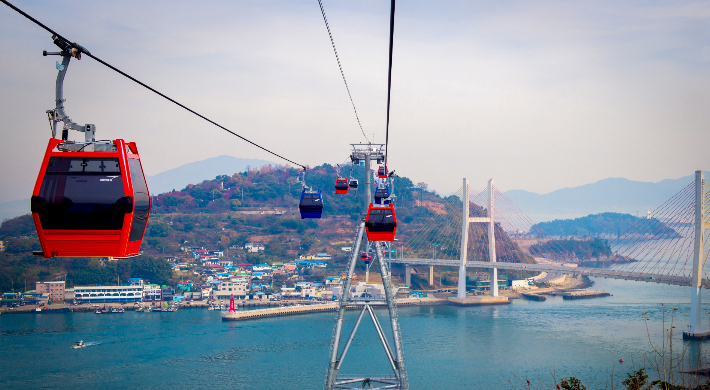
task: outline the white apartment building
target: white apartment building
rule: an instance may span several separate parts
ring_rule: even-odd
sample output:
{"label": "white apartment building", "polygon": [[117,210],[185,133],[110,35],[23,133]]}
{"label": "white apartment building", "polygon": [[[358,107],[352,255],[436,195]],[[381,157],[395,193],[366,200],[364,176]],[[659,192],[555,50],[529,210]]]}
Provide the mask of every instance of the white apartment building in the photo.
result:
{"label": "white apartment building", "polygon": [[143,295],[143,288],[140,286],[74,286],[75,298],[78,302],[85,303],[100,303],[123,302],[141,302]]}
{"label": "white apartment building", "polygon": [[162,298],[161,286],[153,284],[144,284],[143,287],[143,296],[144,300],[151,300],[149,301],[161,300]]}
{"label": "white apartment building", "polygon": [[230,299],[232,293],[236,299],[244,299],[248,294],[249,287],[248,283],[240,282],[225,281],[220,283],[213,287],[212,294],[213,299],[222,300],[226,299]]}

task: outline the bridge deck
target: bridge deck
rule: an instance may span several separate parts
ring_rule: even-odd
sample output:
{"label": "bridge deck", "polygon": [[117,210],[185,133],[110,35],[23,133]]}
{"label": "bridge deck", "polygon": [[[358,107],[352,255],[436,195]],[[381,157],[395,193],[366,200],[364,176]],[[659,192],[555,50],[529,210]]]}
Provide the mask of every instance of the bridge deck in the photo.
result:
{"label": "bridge deck", "polygon": [[[575,275],[582,275],[618,279],[640,281],[683,286],[690,286],[690,278],[682,276],[669,276],[644,273],[618,271],[606,269],[580,267],[560,266],[545,264],[529,264],[498,262],[494,263],[482,261],[469,261],[465,263],[467,268],[490,268],[507,269],[536,272],[551,272]],[[407,258],[391,259],[392,263],[415,265],[459,267],[460,260],[429,259]],[[710,288],[710,281],[703,279],[702,284],[702,288]]]}

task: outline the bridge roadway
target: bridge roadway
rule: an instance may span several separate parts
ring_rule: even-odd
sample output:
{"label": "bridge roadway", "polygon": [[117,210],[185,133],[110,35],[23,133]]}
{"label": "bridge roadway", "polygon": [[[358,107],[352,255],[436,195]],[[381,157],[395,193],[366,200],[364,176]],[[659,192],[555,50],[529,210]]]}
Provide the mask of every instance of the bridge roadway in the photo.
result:
{"label": "bridge roadway", "polygon": [[[682,276],[671,276],[646,273],[616,271],[614,270],[582,267],[558,266],[547,264],[530,264],[499,262],[493,263],[485,261],[466,261],[466,268],[491,268],[516,270],[536,272],[551,272],[575,275],[580,275],[647,282],[684,286],[690,286],[690,278]],[[458,267],[460,266],[460,260],[430,259],[406,258],[390,259],[390,261],[397,264],[416,265]],[[710,288],[710,280],[702,279],[702,288]]]}

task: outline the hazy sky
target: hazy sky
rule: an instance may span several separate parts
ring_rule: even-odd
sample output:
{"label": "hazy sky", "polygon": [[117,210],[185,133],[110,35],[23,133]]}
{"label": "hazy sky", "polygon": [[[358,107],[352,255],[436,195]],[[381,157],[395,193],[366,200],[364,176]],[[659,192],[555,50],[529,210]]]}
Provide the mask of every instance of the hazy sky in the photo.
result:
{"label": "hazy sky", "polygon": [[[577,2],[565,1],[399,1],[396,14],[390,138],[390,168],[442,192],[456,191],[464,176],[481,189],[492,176],[501,190],[522,189],[542,193],[612,177],[651,181],[687,176],[698,168],[709,169],[710,121],[710,2],[612,1]],[[347,160],[350,143],[364,141],[355,120],[316,1],[15,1],[16,5],[108,62],[248,138],[303,164],[338,163]],[[78,123],[95,123],[99,140],[121,138],[137,142],[146,174],[151,175],[187,163],[219,155],[277,160],[140,87],[89,58],[72,60],[65,83],[66,112]],[[0,105],[4,138],[0,145],[0,202],[29,198],[50,133],[45,111],[54,107],[55,57],[41,57],[42,50],[56,50],[48,34],[4,5],[0,6]],[[323,1],[347,78],[365,131],[378,142],[384,141],[386,96],[389,1]]]}

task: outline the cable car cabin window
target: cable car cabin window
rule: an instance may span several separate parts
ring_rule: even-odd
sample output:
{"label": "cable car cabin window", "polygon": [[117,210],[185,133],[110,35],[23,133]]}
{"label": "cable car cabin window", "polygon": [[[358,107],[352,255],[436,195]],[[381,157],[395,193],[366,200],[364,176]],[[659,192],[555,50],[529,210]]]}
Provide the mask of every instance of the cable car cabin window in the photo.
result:
{"label": "cable car cabin window", "polygon": [[317,211],[322,208],[322,204],[321,199],[319,194],[303,194],[302,199],[300,206],[304,211]]}
{"label": "cable car cabin window", "polygon": [[370,232],[392,232],[396,225],[393,214],[392,209],[386,208],[379,209],[374,207],[370,212],[367,220],[366,225]]}
{"label": "cable car cabin window", "polygon": [[134,194],[134,203],[135,207],[134,212],[133,221],[129,237],[129,242],[141,240],[145,230],[150,211],[150,197],[144,177],[140,161],[136,159],[128,159]]}
{"label": "cable car cabin window", "polygon": [[125,195],[118,158],[97,158],[51,157],[41,185],[39,197],[32,200],[33,212],[37,211],[43,229],[96,230],[121,230],[125,213]]}

